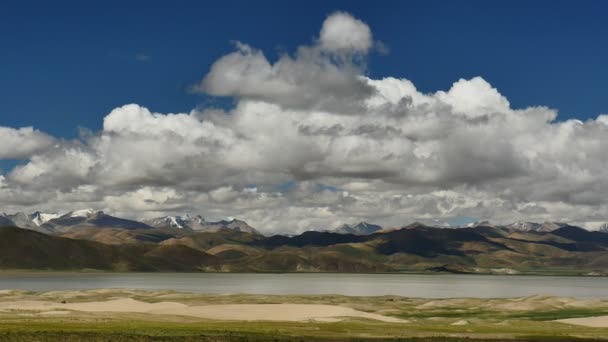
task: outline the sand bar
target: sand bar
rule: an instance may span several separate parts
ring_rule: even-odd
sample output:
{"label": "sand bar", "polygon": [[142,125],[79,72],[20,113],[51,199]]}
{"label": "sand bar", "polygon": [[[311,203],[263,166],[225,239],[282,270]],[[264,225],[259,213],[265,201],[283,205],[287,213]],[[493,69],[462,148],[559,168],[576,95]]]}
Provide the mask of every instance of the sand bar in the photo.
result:
{"label": "sand bar", "polygon": [[589,327],[608,327],[608,316],[597,316],[593,317],[589,317],[577,318],[565,319],[557,320],[557,322],[565,323],[569,324],[578,325]]}
{"label": "sand bar", "polygon": [[174,302],[149,303],[127,298],[105,301],[78,303],[60,303],[45,301],[13,301],[0,303],[0,310],[12,310],[39,311],[40,313],[62,311],[68,310],[86,312],[131,313],[139,313],[161,315],[173,315],[194,317],[213,320],[260,321],[335,321],[349,317],[354,318],[361,318],[394,323],[407,323],[406,320],[360,311],[350,308],[334,305],[310,304],[227,304],[192,306]]}

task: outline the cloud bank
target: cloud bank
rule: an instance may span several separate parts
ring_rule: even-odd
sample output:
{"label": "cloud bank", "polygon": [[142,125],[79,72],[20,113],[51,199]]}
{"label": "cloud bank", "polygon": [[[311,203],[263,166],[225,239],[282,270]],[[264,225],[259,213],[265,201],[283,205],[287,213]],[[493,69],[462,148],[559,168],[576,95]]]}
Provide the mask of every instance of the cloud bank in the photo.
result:
{"label": "cloud bank", "polygon": [[372,79],[366,76],[366,57],[375,46],[371,29],[364,22],[340,11],[328,16],[315,40],[272,62],[261,51],[243,43],[236,43],[235,51],[217,60],[195,89],[210,95],[235,98],[234,109],[202,108],[186,113],[158,114],[139,104],[124,105],[106,114],[102,131],[81,137],[79,141],[61,141],[31,128],[0,127],[0,159],[21,158],[27,161],[0,177],[0,206],[6,211],[41,209],[56,211],[88,206],[131,217],[145,218],[168,213],[200,213],[210,218],[241,217],[263,232],[293,232],[331,227],[344,222],[366,220],[393,227],[416,221],[442,223],[466,216],[501,223],[519,220],[564,221],[591,226],[608,220],[608,157],[608,114],[583,122],[576,120],[558,121],[556,110],[545,107],[512,108],[507,98],[481,77],[457,80],[448,90],[422,94],[410,80],[394,78]]}
{"label": "cloud bank", "polygon": [[14,128],[0,126],[0,155],[0,159],[17,159],[28,158],[37,153],[51,146],[55,143],[55,139],[50,136],[31,127],[25,127],[16,129]]}

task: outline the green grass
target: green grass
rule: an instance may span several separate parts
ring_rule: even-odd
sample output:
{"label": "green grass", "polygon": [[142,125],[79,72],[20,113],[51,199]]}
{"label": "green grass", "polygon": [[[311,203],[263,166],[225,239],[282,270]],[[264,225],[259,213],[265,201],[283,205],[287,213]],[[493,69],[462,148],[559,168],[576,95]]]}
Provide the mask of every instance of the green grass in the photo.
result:
{"label": "green grass", "polygon": [[[13,322],[3,321],[0,325],[0,341],[184,341],[352,341],[423,341],[427,342],[470,341],[507,341],[514,337],[518,340],[533,341],[586,341],[597,340],[602,334],[591,335],[586,339],[577,339],[541,326],[531,330],[529,326],[498,329],[488,326],[475,326],[465,330],[461,327],[419,326],[406,326],[354,321],[335,323],[278,323],[260,322],[252,323],[230,322],[209,322],[184,324],[176,323],[140,321],[65,322],[43,322],[39,321]],[[429,333],[449,333],[463,336],[429,336]],[[516,335],[501,336],[507,331]]]}
{"label": "green grass", "polygon": [[597,316],[603,316],[608,315],[608,310],[604,309],[603,310],[582,308],[573,308],[571,309],[565,309],[546,311],[534,311],[518,314],[510,314],[509,317],[516,319],[524,319],[536,321],[544,321],[566,319],[571,318],[575,318]]}
{"label": "green grass", "polygon": [[531,311],[520,312],[514,311],[510,311],[503,312],[488,310],[474,310],[459,307],[457,308],[442,308],[438,310],[430,310],[419,312],[403,312],[395,316],[406,319],[411,318],[421,318],[419,319],[438,317],[445,318],[464,319],[473,318],[513,320],[549,321],[556,320],[574,318],[598,316],[604,316],[608,315],[608,309],[580,308],[565,308],[553,310]]}

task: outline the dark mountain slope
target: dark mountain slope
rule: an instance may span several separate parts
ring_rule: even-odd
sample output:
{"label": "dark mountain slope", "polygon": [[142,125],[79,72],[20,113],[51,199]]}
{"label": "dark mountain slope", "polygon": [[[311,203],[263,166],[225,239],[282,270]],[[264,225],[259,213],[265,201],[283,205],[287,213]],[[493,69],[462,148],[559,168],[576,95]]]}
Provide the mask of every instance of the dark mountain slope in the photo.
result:
{"label": "dark mountain slope", "polygon": [[465,256],[466,254],[462,247],[466,243],[472,243],[483,244],[487,248],[491,250],[510,249],[504,245],[491,241],[484,234],[496,235],[496,231],[486,228],[439,229],[435,228],[421,227],[422,228],[396,230],[380,235],[374,235],[371,237],[379,237],[386,241],[378,245],[377,251],[382,254],[388,255],[396,253],[408,253],[426,257],[435,257],[439,255],[448,255]]}
{"label": "dark mountain slope", "polygon": [[225,229],[214,232],[204,232],[196,233],[181,237],[166,240],[160,243],[166,245],[183,245],[202,251],[206,251],[214,247],[226,244],[232,244],[255,245],[260,241],[262,241],[266,238],[261,235],[247,233],[234,230]]}
{"label": "dark mountain slope", "polygon": [[41,226],[55,233],[62,233],[88,227],[102,228],[106,229],[110,228],[130,230],[135,229],[153,229],[149,225],[137,221],[120,218],[108,215],[101,211],[85,211],[87,212],[75,214],[72,212],[55,219],[50,220]]}
{"label": "dark mountain slope", "polygon": [[592,232],[579,227],[571,226],[565,226],[552,232],[552,234],[572,240],[580,243],[585,242],[604,247],[608,247],[608,234],[601,232],[596,231]]}
{"label": "dark mountain slope", "polygon": [[294,237],[278,236],[267,237],[228,229],[215,232],[195,232],[186,230],[138,229],[127,230],[113,229],[93,229],[69,233],[71,237],[86,237],[86,233],[92,233],[95,239],[116,244],[112,245],[85,240],[77,240],[47,235],[29,230],[14,228],[0,228],[0,269],[45,269],[62,270],[89,269],[135,271],[180,271],[197,272],[206,271],[247,272],[419,272],[424,271],[474,273],[608,274],[608,251],[607,234],[589,232],[576,227],[563,227],[551,232],[517,231],[485,226],[451,229],[417,226],[366,235],[339,234],[327,232],[307,232]]}
{"label": "dark mountain slope", "polygon": [[207,253],[181,245],[160,245],[144,254],[146,257],[155,259],[155,264],[162,268],[169,270],[181,271],[198,270],[215,270],[220,264],[219,259]]}
{"label": "dark mountain slope", "polygon": [[184,253],[183,248],[169,249],[162,251],[155,251],[158,245],[143,243],[138,244],[108,245],[91,241],[70,239],[46,235],[34,231],[17,228],[0,228],[0,269],[38,269],[61,270],[93,269],[106,270],[137,271],[158,271],[163,270],[198,271],[202,267],[208,265],[207,256],[197,251],[186,258],[180,258],[180,265],[178,269],[174,263],[168,263],[161,254],[174,257]]}
{"label": "dark mountain slope", "polygon": [[293,237],[277,235],[257,241],[255,245],[267,248],[276,248],[282,246],[302,247],[307,246],[329,246],[337,244],[350,243],[355,243],[367,241],[371,239],[370,236],[366,236],[347,234],[343,234],[328,232],[308,231]]}
{"label": "dark mountain slope", "polygon": [[59,235],[60,236],[75,239],[89,240],[109,244],[113,244],[118,245],[128,243],[147,242],[158,243],[172,238],[181,237],[187,235],[187,232],[183,232],[175,229],[126,229],[108,228],[100,229],[96,227],[83,227],[78,229],[74,229]]}
{"label": "dark mountain slope", "polygon": [[0,227],[14,227],[15,225],[11,220],[5,217],[1,216],[0,217]]}
{"label": "dark mountain slope", "polygon": [[0,228],[0,267],[5,268],[60,269],[82,269],[86,268],[97,269],[114,269],[114,264],[121,262],[131,265],[136,269],[147,270],[153,270],[153,267],[147,266],[145,262],[138,260],[137,254],[124,247],[114,247],[94,242],[55,237],[32,231],[16,228]]}

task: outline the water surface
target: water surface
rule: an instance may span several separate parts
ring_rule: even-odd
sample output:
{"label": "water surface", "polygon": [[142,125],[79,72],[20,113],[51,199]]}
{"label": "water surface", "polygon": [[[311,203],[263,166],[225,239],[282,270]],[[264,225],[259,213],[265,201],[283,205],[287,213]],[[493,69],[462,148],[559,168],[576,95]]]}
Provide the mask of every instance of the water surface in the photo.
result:
{"label": "water surface", "polygon": [[282,295],[299,294],[305,295],[334,294],[357,296],[397,295],[409,297],[438,298],[463,297],[492,298],[497,297],[516,297],[538,295],[565,296],[583,298],[608,298],[608,278],[602,277],[521,276],[485,275],[429,275],[407,274],[329,274],[325,273],[303,274],[254,274],[196,273],[75,273],[53,272],[0,272],[0,289],[20,289],[34,291],[81,290],[104,288],[128,288],[150,290],[168,290],[214,294],[227,293],[272,294]]}

